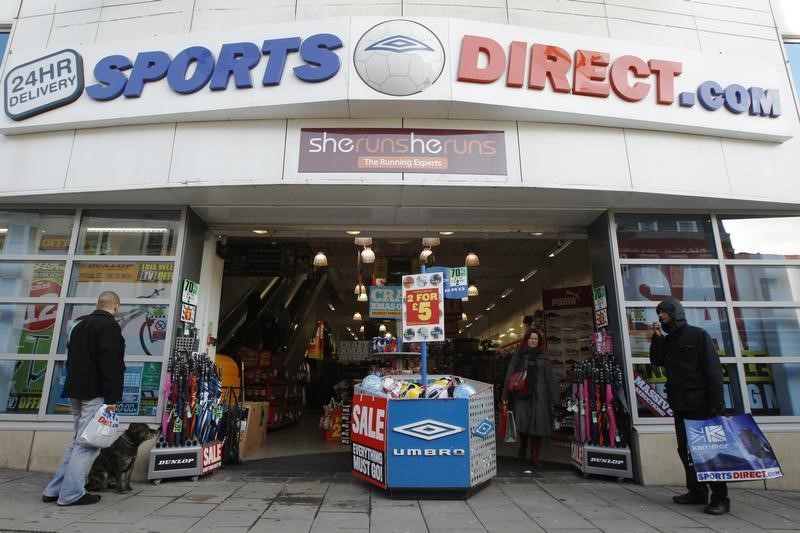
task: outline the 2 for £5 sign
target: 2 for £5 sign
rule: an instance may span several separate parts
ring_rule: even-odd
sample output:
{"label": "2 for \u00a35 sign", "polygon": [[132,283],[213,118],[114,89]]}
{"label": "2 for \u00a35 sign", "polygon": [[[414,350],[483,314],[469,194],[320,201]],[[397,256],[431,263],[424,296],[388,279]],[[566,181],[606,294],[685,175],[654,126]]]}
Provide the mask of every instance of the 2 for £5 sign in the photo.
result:
{"label": "2 for \u00a35 sign", "polygon": [[440,272],[404,276],[402,284],[403,318],[403,342],[437,342],[444,341],[443,277]]}

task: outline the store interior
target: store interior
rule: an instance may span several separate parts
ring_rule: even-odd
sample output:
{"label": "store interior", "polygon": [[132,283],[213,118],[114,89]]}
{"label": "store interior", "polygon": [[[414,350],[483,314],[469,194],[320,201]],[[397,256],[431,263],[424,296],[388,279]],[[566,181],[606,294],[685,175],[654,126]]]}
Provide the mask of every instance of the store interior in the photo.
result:
{"label": "store interior", "polygon": [[[370,317],[369,287],[399,285],[401,275],[418,273],[421,266],[468,267],[469,298],[445,301],[445,336],[441,342],[427,342],[429,375],[455,375],[493,385],[498,403],[508,361],[515,352],[526,329],[522,319],[528,314],[547,340],[546,351],[561,382],[562,398],[569,396],[574,362],[588,358],[594,318],[591,308],[566,315],[566,321],[547,323],[542,291],[592,285],[592,276],[586,231],[478,233],[384,231],[371,233],[346,230],[317,235],[257,228],[230,232],[218,241],[217,252],[225,261],[216,349],[218,360],[228,358],[240,370],[244,402],[265,404],[263,413],[249,418],[266,426],[266,438],[241,443],[244,462],[281,457],[349,452],[341,433],[341,405],[348,405],[355,384],[370,373],[396,374],[399,368],[409,374],[419,370],[419,356],[395,356],[392,351],[419,352],[419,344],[403,344],[400,320]],[[541,458],[544,465],[568,464],[571,426],[557,429],[542,447]],[[498,456],[516,457],[517,445],[498,442]],[[373,305],[373,314],[392,312],[377,310]]]}

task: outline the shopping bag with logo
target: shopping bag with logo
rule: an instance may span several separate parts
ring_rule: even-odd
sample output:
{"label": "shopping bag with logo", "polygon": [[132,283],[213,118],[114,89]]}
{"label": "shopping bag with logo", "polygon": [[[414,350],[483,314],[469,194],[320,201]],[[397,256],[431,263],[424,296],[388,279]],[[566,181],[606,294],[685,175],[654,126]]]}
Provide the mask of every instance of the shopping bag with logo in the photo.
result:
{"label": "shopping bag with logo", "polygon": [[107,411],[107,404],[102,404],[97,411],[78,439],[79,442],[98,448],[107,448],[114,442],[119,425],[118,417],[115,411]]}
{"label": "shopping bag with logo", "polygon": [[519,371],[512,374],[507,385],[508,391],[517,398],[524,399],[528,398],[533,394],[529,386],[527,376],[527,371]]}
{"label": "shopping bag with logo", "polygon": [[499,420],[498,434],[500,439],[505,439],[507,428],[507,419],[508,407],[505,401],[502,405]]}
{"label": "shopping bag with logo", "polygon": [[722,416],[704,420],[684,420],[689,451],[699,482],[719,481],[728,482],[773,479],[783,475],[773,449],[750,414]]}
{"label": "shopping bag with logo", "polygon": [[506,422],[506,432],[504,440],[507,443],[513,443],[517,442],[518,436],[514,415],[513,411],[507,411]]}

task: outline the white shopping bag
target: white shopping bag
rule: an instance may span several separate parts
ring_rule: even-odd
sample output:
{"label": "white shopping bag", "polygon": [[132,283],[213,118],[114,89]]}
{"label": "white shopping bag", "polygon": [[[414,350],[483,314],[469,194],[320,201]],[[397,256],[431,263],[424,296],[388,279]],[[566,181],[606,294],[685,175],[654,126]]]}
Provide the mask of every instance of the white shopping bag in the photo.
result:
{"label": "white shopping bag", "polygon": [[508,443],[514,443],[517,441],[518,435],[513,411],[508,410],[507,415],[506,427],[505,442]]}
{"label": "white shopping bag", "polygon": [[102,404],[98,409],[90,422],[79,437],[78,442],[99,448],[107,448],[114,442],[119,425],[119,421],[116,412],[112,411],[107,411],[107,404]]}

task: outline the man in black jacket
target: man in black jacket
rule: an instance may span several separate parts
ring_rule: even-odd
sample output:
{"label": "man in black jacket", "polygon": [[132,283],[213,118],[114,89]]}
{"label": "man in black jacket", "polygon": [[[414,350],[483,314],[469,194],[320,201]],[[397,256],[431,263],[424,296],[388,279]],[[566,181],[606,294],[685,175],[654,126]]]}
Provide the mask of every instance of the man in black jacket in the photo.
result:
{"label": "man in black jacket", "polygon": [[106,404],[107,410],[115,411],[117,402],[121,401],[125,366],[124,361],[125,344],[120,327],[114,317],[119,313],[120,301],[116,293],[107,290],[99,296],[95,311],[77,322],[70,334],[67,359],[67,375],[62,396],[70,398],[74,424],[73,442],[65,454],[60,465],[41,497],[44,502],[58,502],[59,506],[92,504],[101,500],[99,495],[86,493],[84,485],[96,448],[78,442],[78,438],[92,419],[101,405]]}
{"label": "man in black jacket", "polygon": [[[687,324],[684,308],[677,299],[667,298],[656,307],[660,322],[654,323],[650,349],[650,360],[653,365],[665,367],[667,380],[666,386],[669,403],[673,410],[679,456],[685,468],[687,493],[674,496],[673,501],[680,504],[705,504],[704,511],[709,514],[720,515],[730,511],[730,506],[726,484],[722,482],[700,483],[689,458],[684,419],[702,420],[723,414],[723,400],[722,368],[716,351],[709,335],[704,329]],[[709,487],[711,491],[711,499],[708,503]],[[662,331],[668,335],[662,337]]]}

